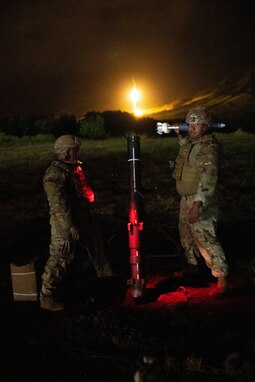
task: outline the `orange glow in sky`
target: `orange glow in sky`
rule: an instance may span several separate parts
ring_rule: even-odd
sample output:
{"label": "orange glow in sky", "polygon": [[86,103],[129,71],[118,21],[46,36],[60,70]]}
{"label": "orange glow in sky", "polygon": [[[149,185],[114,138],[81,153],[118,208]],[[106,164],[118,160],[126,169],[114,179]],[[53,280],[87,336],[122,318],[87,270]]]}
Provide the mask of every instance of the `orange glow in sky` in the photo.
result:
{"label": "orange glow in sky", "polygon": [[119,97],[123,99],[122,104],[123,105],[121,109],[126,111],[132,114],[137,118],[141,117],[152,116],[155,114],[165,111],[173,111],[181,105],[181,100],[177,98],[171,102],[165,103],[158,103],[160,102],[157,98],[157,92],[154,93],[152,85],[145,82],[139,82],[138,86],[134,79],[132,81],[132,87],[130,87],[130,81],[126,82],[125,84],[121,84],[120,88]]}
{"label": "orange glow in sky", "polygon": [[140,107],[139,102],[141,103],[141,99],[142,100],[144,104],[149,101],[150,103],[151,96],[150,98],[149,90],[145,91],[146,87],[143,86],[143,91],[140,90],[142,89],[137,87],[134,78],[133,81],[133,86],[131,90],[127,91],[127,89],[126,89],[128,96],[129,101],[131,101],[132,107],[129,109],[133,110],[131,111],[135,117],[140,117],[152,114],[158,113],[165,110],[173,110],[178,103],[179,101],[177,100],[170,103],[159,106],[156,106],[148,107],[148,105],[143,108]]}

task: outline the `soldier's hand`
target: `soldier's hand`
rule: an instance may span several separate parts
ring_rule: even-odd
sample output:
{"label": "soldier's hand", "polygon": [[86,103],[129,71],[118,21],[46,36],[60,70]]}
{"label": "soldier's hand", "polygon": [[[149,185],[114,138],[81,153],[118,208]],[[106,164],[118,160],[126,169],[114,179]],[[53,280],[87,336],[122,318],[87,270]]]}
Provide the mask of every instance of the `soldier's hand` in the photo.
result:
{"label": "soldier's hand", "polygon": [[70,226],[70,231],[71,235],[74,240],[79,240],[79,235],[80,237],[78,229],[74,226],[72,226],[71,228]]}
{"label": "soldier's hand", "polygon": [[177,129],[174,129],[175,132],[179,141],[182,140],[183,136],[183,134],[181,134],[181,131],[179,126]]}
{"label": "soldier's hand", "polygon": [[193,224],[194,223],[197,221],[198,221],[200,213],[200,208],[202,204],[202,202],[197,201],[195,202],[194,202],[189,212],[188,219],[189,223]]}

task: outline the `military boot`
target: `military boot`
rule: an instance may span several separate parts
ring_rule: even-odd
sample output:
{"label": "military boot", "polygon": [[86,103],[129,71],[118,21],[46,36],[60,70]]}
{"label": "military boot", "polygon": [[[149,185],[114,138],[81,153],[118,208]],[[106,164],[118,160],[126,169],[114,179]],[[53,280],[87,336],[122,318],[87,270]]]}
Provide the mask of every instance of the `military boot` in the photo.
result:
{"label": "military boot", "polygon": [[61,311],[65,309],[65,308],[64,304],[59,301],[55,300],[52,296],[40,296],[40,307],[43,309],[53,311]]}
{"label": "military boot", "polygon": [[218,279],[217,283],[217,287],[222,288],[223,290],[227,288],[228,285],[227,278],[226,276],[219,276]]}

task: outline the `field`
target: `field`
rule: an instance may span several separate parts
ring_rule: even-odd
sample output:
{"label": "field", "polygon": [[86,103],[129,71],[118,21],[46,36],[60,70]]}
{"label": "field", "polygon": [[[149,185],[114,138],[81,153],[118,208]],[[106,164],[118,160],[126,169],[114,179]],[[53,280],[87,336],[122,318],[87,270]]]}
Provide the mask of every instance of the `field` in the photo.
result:
{"label": "field", "polygon": [[[134,372],[139,367],[143,373],[159,373],[155,380],[161,381],[164,375],[167,381],[252,381],[255,345],[253,312],[255,269],[254,253],[255,175],[255,135],[238,130],[234,133],[217,135],[222,147],[223,155],[219,186],[219,202],[220,208],[219,235],[229,263],[234,287],[231,294],[220,300],[214,300],[210,295],[213,282],[205,271],[202,279],[193,279],[181,273],[183,261],[177,229],[179,201],[169,167],[169,160],[175,160],[178,148],[176,137],[140,137],[142,186],[145,213],[142,246],[145,259],[145,278],[152,295],[150,299],[137,304],[130,297],[126,281],[129,276],[129,260],[128,239],[126,225],[128,220],[129,178],[126,137],[103,140],[82,142],[81,157],[96,195],[96,205],[92,208],[102,223],[109,258],[117,278],[98,280],[86,269],[73,268],[70,278],[70,288],[66,296],[71,308],[65,313],[49,314],[40,310],[38,302],[13,302],[9,264],[36,258],[38,285],[44,263],[48,255],[49,232],[47,203],[42,188],[42,176],[47,166],[54,157],[53,149],[54,139],[43,142],[35,138],[21,140],[0,142],[0,172],[1,206],[0,239],[1,257],[0,282],[1,336],[0,376],[3,381],[11,380],[16,375],[34,377],[38,380],[52,379],[57,376],[66,380],[107,381],[132,381]],[[143,364],[144,355],[153,357],[155,362],[150,365]],[[244,373],[248,379],[237,379],[240,373]],[[230,360],[239,357],[237,366]]]}

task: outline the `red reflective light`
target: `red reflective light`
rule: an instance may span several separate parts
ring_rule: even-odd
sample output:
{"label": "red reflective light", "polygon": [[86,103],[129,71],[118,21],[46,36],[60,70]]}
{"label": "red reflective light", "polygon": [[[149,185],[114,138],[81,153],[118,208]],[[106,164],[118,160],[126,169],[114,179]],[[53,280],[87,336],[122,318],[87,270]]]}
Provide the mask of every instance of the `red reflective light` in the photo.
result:
{"label": "red reflective light", "polygon": [[77,166],[74,171],[74,176],[78,179],[79,185],[79,190],[83,197],[89,201],[91,203],[95,201],[95,196],[93,191],[86,183],[86,177],[81,167],[82,166]]}

